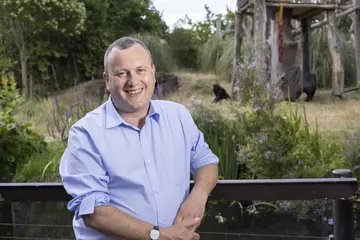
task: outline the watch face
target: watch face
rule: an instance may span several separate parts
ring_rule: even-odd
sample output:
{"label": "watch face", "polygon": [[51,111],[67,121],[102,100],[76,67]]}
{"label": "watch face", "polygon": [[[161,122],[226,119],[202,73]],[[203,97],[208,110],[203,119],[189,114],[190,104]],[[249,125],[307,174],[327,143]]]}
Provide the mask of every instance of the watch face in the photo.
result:
{"label": "watch face", "polygon": [[159,239],[160,235],[160,232],[157,230],[153,229],[150,233],[151,240],[152,239],[156,240]]}

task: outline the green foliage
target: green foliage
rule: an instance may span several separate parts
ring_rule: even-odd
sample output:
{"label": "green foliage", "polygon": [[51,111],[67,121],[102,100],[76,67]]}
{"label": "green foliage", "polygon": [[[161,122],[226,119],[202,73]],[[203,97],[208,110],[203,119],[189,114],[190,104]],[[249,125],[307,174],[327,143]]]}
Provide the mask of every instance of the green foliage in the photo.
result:
{"label": "green foliage", "polygon": [[204,105],[195,105],[191,110],[192,116],[198,127],[204,134],[205,140],[209,145],[212,151],[218,156],[220,160],[219,165],[219,172],[220,178],[228,179],[232,179],[245,178],[242,174],[238,168],[236,161],[236,146],[239,135],[235,135],[237,131],[235,131],[235,120],[229,119],[222,114],[220,109],[214,108]]}
{"label": "green foliage", "polygon": [[12,117],[8,116],[7,118],[0,121],[0,166],[1,164],[0,173],[0,181],[11,181],[17,170],[21,169],[26,162],[30,161],[32,157],[41,155],[46,146],[46,144],[41,136],[31,130],[30,129],[31,125],[27,124],[22,124],[16,123]]}
{"label": "green foliage", "polygon": [[215,79],[198,79],[195,84],[194,89],[197,93],[205,95],[212,95],[214,94],[212,88],[212,84],[214,84],[216,83]]}
{"label": "green foliage", "polygon": [[249,113],[250,124],[261,125],[261,127],[248,134],[246,140],[246,144],[241,145],[237,160],[241,163],[246,164],[254,177],[267,179],[272,178],[298,178],[327,177],[331,171],[335,168],[343,166],[344,162],[342,156],[342,145],[330,139],[324,138],[319,135],[316,130],[310,131],[307,121],[305,116],[299,114],[297,108],[294,113],[290,108],[290,114],[273,114],[268,112],[256,113]]}
{"label": "green foliage", "polygon": [[142,34],[134,34],[134,36],[146,44],[150,51],[153,57],[154,62],[156,66],[156,70],[159,71],[172,72],[175,68],[175,63],[173,60],[172,54],[172,50],[168,43],[158,35],[154,35],[146,33]]}
{"label": "green foliage", "polygon": [[47,181],[45,182],[61,181],[58,170],[61,157],[65,149],[64,144],[59,143],[55,141],[49,143],[47,148],[42,155],[36,155],[29,161],[20,169],[19,169],[14,177],[13,181],[18,182],[32,182]]}
{"label": "green foliage", "polygon": [[346,159],[347,167],[352,170],[354,174],[358,179],[359,181],[360,177],[360,129],[358,130],[357,130],[352,134],[346,137],[348,138],[344,141],[345,150],[344,148],[344,158]]}
{"label": "green foliage", "polygon": [[23,102],[23,99],[20,94],[19,90],[16,85],[15,79],[13,74],[9,74],[2,76],[0,90],[0,109],[1,107],[0,116],[0,121],[6,119],[10,116],[12,116],[16,107]]}
{"label": "green foliage", "polygon": [[[55,57],[66,56],[67,52],[64,48],[65,39],[70,38],[79,34],[84,30],[85,13],[86,11],[83,3],[71,0],[57,1],[47,1],[25,0],[17,1],[5,0],[0,2],[0,31],[8,41],[8,47],[17,49],[13,54],[21,65],[22,80],[23,84],[30,85],[27,79],[27,69],[36,69],[36,74],[34,79],[48,80],[47,71],[47,67],[51,65],[50,58]],[[24,93],[29,94],[29,92]]]}
{"label": "green foliage", "polygon": [[[230,80],[233,69],[234,44],[234,38],[231,34],[223,38],[213,35],[207,42],[200,47],[199,54],[199,65],[201,71],[206,72],[214,73],[225,78]],[[249,64],[252,58],[252,40],[244,39],[243,42],[242,53],[241,57],[244,63]]]}
{"label": "green foliage", "polygon": [[[332,61],[331,54],[329,48],[329,42],[326,27],[322,27],[314,30],[311,35],[312,39],[312,54],[313,64],[312,68],[317,77],[318,83],[319,88],[331,88],[332,84]],[[342,51],[344,56],[345,86],[351,86],[356,84],[356,79],[355,75],[356,73],[355,58],[354,49],[350,42],[350,36],[347,29],[342,29],[342,31],[340,34],[340,39],[344,47]]]}
{"label": "green foliage", "polygon": [[199,45],[196,38],[195,32],[189,29],[179,28],[175,28],[172,33],[168,37],[168,42],[172,49],[173,54],[175,61],[176,59],[176,64],[179,68],[183,68],[193,70],[197,70],[198,66],[197,57],[198,57]]}
{"label": "green foliage", "polygon": [[[106,101],[108,97],[108,95],[102,91],[102,87],[97,87],[97,93],[92,95],[91,94],[89,98],[84,95],[86,88],[79,89],[76,82],[75,85],[76,102],[66,105],[55,96],[53,99],[52,108],[52,115],[49,117],[47,126],[48,134],[55,139],[62,141],[65,145],[67,142],[67,134],[71,126],[83,117],[90,111],[94,109]],[[99,83],[94,80],[92,81],[93,88],[88,87],[88,91],[93,92]]]}
{"label": "green foliage", "polygon": [[14,77],[11,75],[8,77],[3,76],[0,92],[0,104],[1,108],[0,113],[0,166],[1,164],[0,173],[0,181],[4,182],[11,181],[17,170],[21,169],[23,165],[35,156],[40,156],[46,146],[43,137],[30,130],[31,125],[27,124],[17,123],[12,117],[15,108],[22,100],[15,84]]}

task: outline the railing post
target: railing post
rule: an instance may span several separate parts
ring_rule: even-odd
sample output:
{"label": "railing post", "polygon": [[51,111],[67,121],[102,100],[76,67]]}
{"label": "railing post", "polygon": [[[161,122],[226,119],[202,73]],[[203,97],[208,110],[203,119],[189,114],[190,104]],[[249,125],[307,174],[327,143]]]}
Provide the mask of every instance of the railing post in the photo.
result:
{"label": "railing post", "polygon": [[[334,240],[355,240],[354,233],[354,224],[353,203],[351,200],[345,199],[338,199],[333,201],[333,209],[334,231]],[[343,178],[348,178],[353,176],[351,170],[345,169],[337,169],[332,171],[334,177]]]}

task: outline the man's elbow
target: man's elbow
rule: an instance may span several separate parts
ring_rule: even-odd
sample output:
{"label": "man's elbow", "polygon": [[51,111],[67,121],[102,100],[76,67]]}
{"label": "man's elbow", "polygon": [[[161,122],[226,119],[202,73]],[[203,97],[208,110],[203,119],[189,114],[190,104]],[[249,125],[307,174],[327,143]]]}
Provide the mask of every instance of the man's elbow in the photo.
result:
{"label": "man's elbow", "polygon": [[92,228],[96,228],[96,217],[94,212],[93,214],[89,214],[85,215],[82,216],[83,220],[84,223],[86,227]]}

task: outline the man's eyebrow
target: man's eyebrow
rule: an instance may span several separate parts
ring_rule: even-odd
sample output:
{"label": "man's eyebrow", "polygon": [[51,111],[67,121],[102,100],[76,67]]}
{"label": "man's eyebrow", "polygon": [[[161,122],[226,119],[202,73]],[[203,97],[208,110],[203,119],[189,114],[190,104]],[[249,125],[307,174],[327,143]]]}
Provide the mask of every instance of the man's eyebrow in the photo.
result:
{"label": "man's eyebrow", "polygon": [[123,71],[129,71],[127,69],[121,68],[117,68],[113,69],[114,70],[111,72],[116,73]]}

